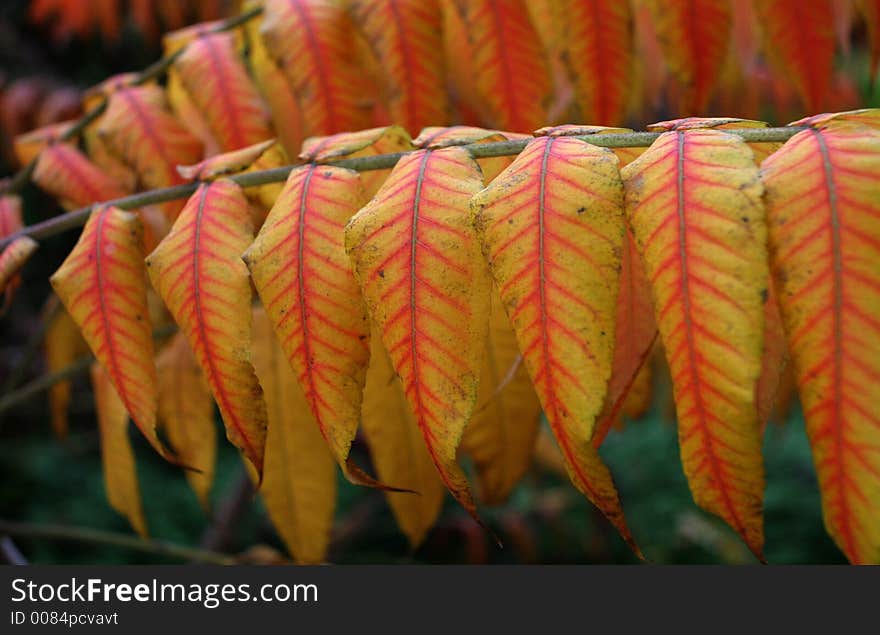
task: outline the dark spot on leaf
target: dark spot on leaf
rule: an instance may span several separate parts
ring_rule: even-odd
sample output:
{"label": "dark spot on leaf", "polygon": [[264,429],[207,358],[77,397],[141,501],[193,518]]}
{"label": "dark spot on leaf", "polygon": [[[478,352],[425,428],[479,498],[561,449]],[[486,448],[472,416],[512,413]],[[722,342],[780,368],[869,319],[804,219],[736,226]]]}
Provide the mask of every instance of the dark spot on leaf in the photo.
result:
{"label": "dark spot on leaf", "polygon": [[765,288],[760,291],[762,302],[766,302],[768,298],[768,290],[769,289]]}
{"label": "dark spot on leaf", "polygon": [[384,279],[385,276],[384,271],[385,270],[379,270],[378,275],[382,278]]}
{"label": "dark spot on leaf", "polygon": [[742,216],[741,219],[744,223],[749,223],[750,221],[748,217],[746,216]]}
{"label": "dark spot on leaf", "polygon": [[577,213],[578,215],[583,214],[586,210],[586,208],[582,206],[583,207],[578,208]]}

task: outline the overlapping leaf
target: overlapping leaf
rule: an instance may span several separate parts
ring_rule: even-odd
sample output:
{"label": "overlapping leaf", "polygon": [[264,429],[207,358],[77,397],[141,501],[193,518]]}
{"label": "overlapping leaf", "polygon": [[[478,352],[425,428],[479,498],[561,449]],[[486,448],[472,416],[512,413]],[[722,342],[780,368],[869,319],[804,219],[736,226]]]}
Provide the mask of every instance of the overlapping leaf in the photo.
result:
{"label": "overlapping leaf", "polygon": [[[781,76],[789,77],[809,110],[815,111],[823,107],[830,89],[834,57],[835,40],[832,4],[830,0],[814,0],[810,2],[801,2],[797,0],[776,0],[772,2],[755,2],[754,6],[763,32],[764,52]],[[791,18],[797,16],[797,28],[792,28]]]}
{"label": "overlapping leaf", "polygon": [[19,236],[13,240],[5,247],[0,255],[0,293],[5,293],[7,300],[11,297],[12,289],[11,284],[17,275],[18,271],[22,267],[38,248],[38,243],[28,236]]}
{"label": "overlapping leaf", "polygon": [[340,168],[310,164],[293,170],[254,243],[244,255],[268,316],[313,415],[336,460],[351,482],[369,485],[377,483],[349,458],[349,450],[357,429],[369,356],[369,326],[364,305],[345,252],[343,230],[349,220],[366,201],[358,173]]}
{"label": "overlapping leaf", "polygon": [[210,391],[184,335],[178,332],[157,357],[158,385],[158,414],[162,431],[181,462],[195,469],[186,471],[187,481],[196,494],[203,509],[210,510],[210,494],[214,479],[217,444],[213,402]]}
{"label": "overlapping leaf", "polygon": [[364,83],[351,42],[354,28],[342,0],[266,0],[261,31],[268,50],[287,78],[301,106],[306,136],[332,134],[345,131],[360,130],[369,126],[371,105],[366,100],[370,93],[364,89]]}
{"label": "overlapping leaf", "polygon": [[449,118],[448,96],[444,82],[444,65],[442,41],[442,16],[440,0],[356,0],[351,7],[358,26],[364,33],[381,65],[391,120],[414,134],[426,126],[446,123]]}
{"label": "overlapping leaf", "polygon": [[123,197],[130,193],[127,189],[73,146],[65,143],[56,143],[47,147],[40,152],[32,177],[35,183],[52,196],[58,198],[64,207],[70,210],[86,206],[95,203]]}
{"label": "overlapping leaf", "polygon": [[[663,121],[648,125],[647,130],[654,132],[681,131],[699,129],[716,129],[720,130],[733,129],[765,128],[769,125],[765,122],[747,119],[723,117],[687,117],[667,121]],[[748,144],[755,156],[755,162],[759,165],[766,158],[781,147],[781,142],[753,142]]]}
{"label": "overlapping leaf", "polygon": [[97,360],[105,370],[117,394],[135,423],[153,447],[166,459],[177,462],[161,442],[156,432],[157,384],[152,334],[146,296],[147,290],[143,267],[142,227],[136,215],[113,207],[102,206],[93,211],[76,245],[62,265],[49,280],[69,313],[78,326]]}
{"label": "overlapping leaf", "polygon": [[[311,162],[327,162],[344,159],[364,157],[408,151],[414,147],[407,131],[400,126],[393,125],[348,133],[341,133],[323,137],[311,137],[304,142],[299,158]],[[391,169],[363,171],[361,178],[367,198],[372,198],[391,173]]]}
{"label": "overlapping leaf", "polygon": [[564,0],[557,3],[562,17],[562,33],[558,34],[564,63],[572,79],[581,120],[602,125],[614,125],[622,122],[628,103],[632,66],[633,36],[633,21],[630,3],[616,0]]}
{"label": "overlapping leaf", "polygon": [[187,45],[183,53],[174,63],[182,83],[197,110],[201,113],[212,135],[219,142],[220,150],[229,151],[249,146],[273,137],[267,108],[236,51],[235,34],[231,32],[203,33]]}
{"label": "overlapping leaf", "polygon": [[646,4],[650,9],[667,64],[681,86],[682,92],[679,110],[687,115],[705,110],[728,53],[732,21],[730,4],[726,1],[708,0],[682,0],[675,2],[664,2],[660,0],[647,0]]}
{"label": "overlapping leaf", "polygon": [[682,461],[696,503],[721,517],[742,536],[752,551],[760,558],[763,542],[762,506],[764,479],[755,391],[761,370],[763,331],[763,299],[769,282],[762,189],[751,151],[740,138],[719,131],[701,129],[663,133],[645,154],[623,169],[628,218],[651,284],[655,314],[672,375],[678,422]]}
{"label": "overlapping leaf", "polygon": [[146,260],[151,281],[183,332],[203,371],[222,415],[229,440],[244,453],[258,474],[262,474],[267,417],[261,389],[250,361],[251,331],[251,291],[248,271],[240,257],[253,238],[248,203],[240,187],[227,180],[220,180],[199,187],[187,203],[170,232]]}
{"label": "overlapping leaf", "polygon": [[[202,145],[168,110],[163,90],[156,86],[121,87],[110,95],[106,111],[101,119],[97,132],[106,142],[109,149],[135,171],[141,185],[150,188],[166,187],[184,182],[175,169],[177,165],[191,165],[201,159]],[[161,206],[170,220],[175,219],[181,208],[179,201],[172,201]]]}
{"label": "overlapping leaf", "polygon": [[113,383],[108,373],[98,363],[91,366],[91,378],[99,429],[104,484],[107,498],[112,508],[128,519],[133,529],[143,537],[147,538],[147,529],[137,477],[135,461],[128,433],[128,418],[127,407],[114,388]]}
{"label": "overlapping leaf", "polygon": [[378,476],[384,482],[393,483],[417,493],[385,491],[385,494],[396,521],[413,549],[420,545],[440,514],[445,493],[445,489],[431,458],[403,390],[400,380],[396,375],[378,333],[371,338],[370,365],[367,374],[362,413],[362,426]]}
{"label": "overlapping leaf", "polygon": [[880,563],[880,420],[876,410],[880,394],[880,247],[880,131],[849,122],[831,119],[796,135],[762,165],[762,177],[766,188],[772,264],[788,342],[819,479],[826,527],[842,551],[854,563]]}
{"label": "overlapping leaf", "polygon": [[474,414],[463,435],[462,448],[473,460],[478,484],[477,492],[480,502],[489,505],[503,504],[529,467],[541,414],[541,406],[519,352],[515,335],[500,299],[493,294],[485,358]]}
{"label": "overlapping leaf", "polygon": [[451,148],[435,151],[421,150],[403,157],[374,198],[352,218],[345,231],[345,244],[371,316],[380,333],[430,453],[445,485],[470,514],[477,518],[474,503],[465,476],[456,460],[456,451],[475,402],[488,320],[488,281],[474,232],[468,221],[468,201],[483,185],[478,166],[463,149]]}
{"label": "overlapping leaf", "polygon": [[461,14],[472,46],[470,68],[484,111],[483,116],[490,125],[499,129],[521,132],[531,131],[545,122],[551,98],[551,83],[549,67],[537,33],[529,18],[523,0],[454,0],[453,4]]}
{"label": "overlapping leaf", "polygon": [[324,561],[330,538],[336,501],[336,476],[335,465],[310,410],[307,399],[279,345],[266,311],[257,308],[253,317],[253,362],[264,391],[269,423],[266,440],[264,477],[260,491],[270,517],[291,554],[299,563],[318,563]]}
{"label": "overlapping leaf", "polygon": [[[77,326],[65,309],[59,308],[52,317],[46,316],[48,323],[43,343],[46,368],[48,372],[58,372],[72,363],[79,357],[88,353],[89,347],[83,339]],[[68,410],[71,393],[71,380],[63,380],[52,385],[49,390],[49,402],[51,422],[53,431],[58,438],[66,437],[68,429]],[[57,297],[53,302],[58,303]]]}
{"label": "overlapping leaf", "polygon": [[472,201],[474,223],[506,311],[511,320],[524,361],[564,457],[573,484],[603,512],[637,552],[627,527],[611,475],[591,443],[597,416],[601,412],[612,368],[620,258],[625,229],[622,212],[622,188],[615,156],[611,152],[572,138],[541,137],[531,142],[514,162]]}
{"label": "overlapping leaf", "polygon": [[[540,128],[534,132],[535,136],[561,137],[566,136],[583,136],[607,134],[616,134],[634,132],[628,128],[573,124],[564,124]],[[622,167],[634,160],[644,152],[646,148],[642,147],[622,147],[613,149]]]}
{"label": "overlapping leaf", "polygon": [[[489,143],[517,139],[529,138],[528,134],[497,131],[468,126],[434,127],[425,127],[413,142],[414,146],[420,148],[436,149],[458,145],[478,143]],[[477,162],[483,174],[483,180],[485,184],[489,183],[505,168],[514,160],[512,156],[478,158]]]}

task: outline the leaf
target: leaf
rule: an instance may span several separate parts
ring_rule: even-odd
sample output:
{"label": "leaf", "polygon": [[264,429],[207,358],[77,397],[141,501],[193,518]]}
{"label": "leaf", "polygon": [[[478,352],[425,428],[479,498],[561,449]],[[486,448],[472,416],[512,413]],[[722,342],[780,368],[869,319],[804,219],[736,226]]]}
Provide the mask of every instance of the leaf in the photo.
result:
{"label": "leaf", "polygon": [[476,407],[471,421],[465,431],[461,447],[473,460],[477,478],[479,500],[488,505],[500,505],[504,502],[529,468],[541,414],[541,406],[519,352],[515,334],[497,293],[493,293],[489,330]]}
{"label": "leaf", "polygon": [[[628,401],[633,387],[649,364],[649,358],[657,337],[657,327],[654,321],[650,287],[640,255],[630,232],[628,232],[622,251],[619,291],[617,296],[614,359],[605,402],[593,439],[594,446],[598,448],[604,440],[610,428],[618,422],[628,403],[639,411],[639,405]],[[647,378],[648,389],[643,391],[643,402],[650,399],[650,377]]]}
{"label": "leaf", "polygon": [[99,427],[103,473],[106,496],[111,507],[125,517],[137,533],[143,538],[147,538],[148,534],[137,477],[135,460],[128,434],[128,416],[124,402],[115,391],[112,380],[98,363],[91,365],[91,378],[95,401],[95,406]]}
{"label": "leaf", "polygon": [[549,67],[537,33],[530,19],[523,0],[455,0],[454,4],[461,15],[468,33],[472,48],[468,71],[473,74],[475,87],[485,110],[483,115],[491,125],[500,129],[527,133],[545,123],[552,90]]}
{"label": "leaf", "polygon": [[[678,81],[682,90],[681,101],[678,110],[686,114],[697,113],[705,110],[725,63],[731,37],[732,14],[729,2],[714,0],[681,0],[677,2],[665,2],[661,0],[646,0],[645,4],[650,10],[664,56],[672,74]],[[785,16],[787,20],[799,12],[795,10]],[[788,21],[787,30],[792,31]]]}
{"label": "leaf", "polygon": [[261,33],[268,50],[287,78],[301,104],[306,136],[331,134],[353,130],[360,130],[369,126],[371,105],[363,99],[368,95],[351,42],[355,34],[343,0],[265,0]]}
{"label": "leaf", "polygon": [[39,154],[32,178],[35,183],[52,196],[59,199],[66,209],[71,210],[96,203],[123,197],[130,193],[127,189],[92,162],[72,145],[57,143],[47,147]]}
{"label": "leaf", "polygon": [[259,308],[254,311],[253,361],[264,390],[269,423],[266,441],[265,468],[261,494],[271,519],[292,556],[300,563],[319,563],[325,560],[332,530],[337,488],[335,466],[308,406],[308,402],[279,345],[265,310]]}
{"label": "leaf", "polygon": [[0,254],[0,292],[6,292],[6,303],[10,302],[14,286],[17,286],[16,279],[18,272],[30,258],[40,245],[28,236],[19,236],[11,241]]}
{"label": "leaf", "polygon": [[[552,137],[575,136],[587,136],[597,134],[610,134],[629,133],[634,131],[629,128],[597,126],[593,125],[564,124],[560,125],[542,127],[534,132],[534,136],[547,136]],[[623,147],[611,149],[618,158],[620,162],[620,167],[625,166],[643,153],[646,148],[642,147]]]}
{"label": "leaf", "polygon": [[636,420],[644,417],[649,410],[653,402],[654,384],[654,370],[652,365],[653,347],[642,366],[636,374],[623,401],[620,411],[623,419]]}
{"label": "leaf", "polygon": [[[106,111],[100,120],[97,134],[106,141],[108,149],[121,159],[135,171],[141,185],[147,188],[160,188],[180,184],[183,180],[176,171],[176,165],[190,165],[200,160],[202,153],[201,142],[183,127],[168,110],[163,90],[156,86],[121,87],[110,95]],[[181,208],[179,201],[172,201],[161,205],[168,219],[174,221]]]}
{"label": "leaf", "polygon": [[348,455],[357,430],[369,357],[369,326],[362,299],[345,252],[343,230],[347,222],[366,201],[358,173],[346,169],[311,164],[294,169],[255,241],[243,256],[281,346],[330,451],[349,481],[357,484],[375,486],[379,484],[355,464]]}
{"label": "leaf", "polygon": [[437,472],[406,398],[400,381],[393,368],[379,336],[375,334],[371,340],[370,364],[367,374],[362,413],[362,426],[378,476],[384,482],[393,483],[417,493],[385,491],[385,495],[397,523],[408,540],[411,549],[415,550],[423,541],[427,533],[434,525],[441,511],[445,493],[444,485]]}
{"label": "leaf", "polygon": [[0,196],[0,240],[18,231],[23,227],[22,216],[22,201],[20,196],[12,194],[4,194]]}
{"label": "leaf", "polygon": [[[816,0],[806,3],[795,0],[777,0],[773,2],[755,2],[754,6],[761,26],[764,52],[777,74],[777,82],[781,79],[791,82],[796,88],[802,102],[808,110],[815,111],[821,109],[829,95],[834,59],[835,39],[832,6],[830,0]],[[792,28],[792,18],[796,14],[798,28]]]}
{"label": "leaf", "polygon": [[741,138],[718,131],[700,129],[663,133],[641,157],[623,169],[627,215],[651,285],[655,314],[672,375],[682,461],[694,499],[701,507],[721,517],[739,533],[756,556],[761,558],[763,539],[762,505],[764,482],[760,434],[755,396],[761,365],[763,334],[763,299],[768,283],[765,224],[761,196],[763,192],[751,151]]}
{"label": "leaf", "polygon": [[794,122],[788,125],[795,126],[806,126],[821,129],[840,122],[849,122],[864,125],[878,129],[880,129],[880,108],[868,108],[842,112],[825,113],[804,118]]}
{"label": "leaf", "polygon": [[[79,357],[88,353],[89,349],[76,324],[65,309],[59,308],[50,319],[43,342],[46,370],[50,373],[55,373],[71,364]],[[70,380],[63,380],[52,385],[49,389],[49,403],[52,427],[57,438],[62,439],[66,438],[68,429],[68,412],[72,384]]]}
{"label": "leaf", "polygon": [[[498,142],[508,140],[531,138],[528,134],[497,131],[467,126],[453,126],[449,127],[426,127],[413,142],[414,146],[420,148],[438,149],[458,145]],[[483,174],[484,184],[488,184],[514,160],[514,156],[484,157],[476,160]]]}
{"label": "leaf", "polygon": [[629,3],[616,0],[562,0],[559,10],[564,17],[560,34],[562,57],[569,74],[572,78],[581,120],[602,125],[614,125],[622,122],[626,111],[631,82],[633,39],[634,32],[632,11]]}
{"label": "leaf", "polygon": [[880,323],[880,187],[880,131],[846,121],[830,123],[798,133],[761,166],[766,191],[771,258],[784,324],[819,480],[826,528],[852,563],[880,563],[880,422],[876,406],[879,401]]}
{"label": "leaf", "polygon": [[543,137],[533,140],[492,184],[473,198],[471,203],[474,223],[493,276],[545,414],[562,451],[572,483],[597,506],[638,554],[638,550],[627,528],[610,473],[591,443],[596,419],[602,407],[612,367],[618,275],[625,228],[622,211],[622,188],[615,157],[611,152],[576,139]]}
{"label": "leaf", "polygon": [[778,303],[777,294],[771,281],[768,290],[767,298],[764,304],[764,324],[765,324],[761,375],[756,390],[756,398],[759,422],[763,431],[773,414],[782,384],[784,371],[788,364],[788,355],[782,318]]}
{"label": "leaf", "polygon": [[[10,276],[8,280],[4,280],[0,286],[0,290],[6,288],[4,307],[0,308],[0,314],[11,301],[14,290],[20,283],[20,279],[12,269],[18,269],[23,262],[20,258],[28,259],[27,251],[33,251],[32,247],[25,241],[19,244],[16,249],[7,251],[14,243],[10,243],[7,248],[0,257],[0,277]],[[0,239],[5,238],[19,231],[23,225],[22,220],[21,199],[18,195],[5,194],[0,197]]]}
{"label": "leaf", "polygon": [[[247,37],[247,46],[248,62],[255,82],[269,108],[271,120],[278,139],[287,155],[294,158],[297,154],[305,137],[305,123],[302,110],[293,89],[279,66],[271,56],[259,31],[260,21],[250,20],[243,26]],[[241,10],[246,10],[253,3],[245,3]]]}
{"label": "leaf", "polygon": [[178,173],[184,178],[191,181],[197,181],[215,180],[223,176],[234,174],[244,171],[256,161],[272,146],[276,143],[275,139],[269,139],[250,146],[216,155],[190,166],[177,166]]}
{"label": "leaf", "polygon": [[211,394],[194,356],[183,334],[178,332],[157,356],[158,384],[158,413],[162,431],[182,463],[196,469],[186,471],[186,477],[204,510],[210,509],[210,494],[214,479],[217,445],[213,400]]}
{"label": "leaf", "polygon": [[250,361],[251,329],[251,291],[248,271],[240,257],[251,242],[253,237],[248,204],[240,187],[227,179],[201,185],[189,199],[170,232],[146,260],[151,281],[185,336],[208,382],[225,424],[228,439],[241,450],[258,474],[262,475],[267,416],[260,386]]}
{"label": "leaf", "polygon": [[18,164],[23,166],[28,164],[39,156],[40,152],[48,146],[59,141],[64,134],[71,128],[74,122],[70,121],[65,121],[44,126],[16,136],[13,140],[13,153]]}
{"label": "leaf", "polygon": [[222,151],[230,151],[249,146],[273,137],[267,108],[237,53],[235,42],[236,35],[232,32],[201,33],[188,44],[182,54],[174,63],[182,84],[189,95],[195,107],[202,115],[213,137],[217,140]]}
{"label": "leaf", "polygon": [[[324,137],[311,137],[304,142],[299,158],[305,161],[323,163],[343,159],[356,158],[410,151],[413,147],[409,134],[400,126],[393,125],[354,132],[337,134]],[[391,173],[390,169],[361,172],[361,178],[367,199],[372,198]]]}
{"label": "leaf", "polygon": [[445,84],[442,39],[442,14],[439,0],[355,0],[351,6],[354,19],[365,35],[381,66],[392,121],[414,134],[426,126],[446,123],[449,119],[449,105]]}
{"label": "leaf", "polygon": [[[688,117],[660,122],[648,125],[647,129],[652,132],[679,131],[699,129],[717,129],[722,130],[731,129],[765,128],[769,125],[765,122],[753,120],[727,117],[716,117],[712,118],[702,117]],[[757,142],[748,144],[755,156],[755,162],[759,165],[768,156],[780,148],[782,144],[778,142]]]}
{"label": "leaf", "polygon": [[92,212],[75,247],[50,279],[53,288],[77,325],[100,365],[106,370],[109,379],[128,413],[155,450],[167,460],[178,464],[177,459],[163,445],[156,433],[157,384],[152,333],[146,297],[147,287],[143,269],[142,227],[136,215],[113,207],[101,206]]}
{"label": "leaf", "polygon": [[475,236],[468,222],[467,206],[470,196],[482,188],[482,178],[476,163],[460,147],[433,151],[419,150],[402,158],[375,197],[352,218],[345,231],[345,245],[372,319],[380,333],[432,458],[446,487],[479,523],[467,479],[456,461],[456,451],[474,407],[488,319],[488,282]]}

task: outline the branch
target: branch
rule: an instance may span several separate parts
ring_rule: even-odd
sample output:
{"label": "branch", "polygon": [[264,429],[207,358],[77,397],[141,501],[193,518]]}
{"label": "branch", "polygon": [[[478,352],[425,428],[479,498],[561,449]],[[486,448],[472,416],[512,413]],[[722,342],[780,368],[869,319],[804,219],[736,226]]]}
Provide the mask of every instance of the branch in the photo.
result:
{"label": "branch", "polygon": [[[92,210],[98,205],[112,205],[121,209],[130,210],[144,206],[189,197],[197,188],[199,183],[189,183],[171,187],[152,190],[87,206],[27,227],[0,240],[0,251],[19,236],[27,236],[39,240],[84,225]],[[607,148],[648,147],[663,133],[655,132],[631,132],[625,133],[587,135],[573,137],[594,145]],[[357,171],[369,171],[393,168],[400,159],[410,153],[401,152],[333,161],[329,164]],[[748,142],[784,142],[805,128],[799,127],[778,127],[774,128],[759,128],[725,129],[724,132],[739,136]],[[497,142],[460,145],[475,158],[485,158],[520,154],[530,140],[523,139]],[[285,181],[296,164],[276,168],[233,175],[229,179],[245,188]]]}
{"label": "branch", "polygon": [[[95,360],[94,355],[84,355],[65,367],[56,371],[45,374],[16,390],[0,397],[0,414],[38,394],[47,390],[56,383],[69,379],[87,370]],[[153,337],[160,339],[174,333],[177,329],[177,325],[168,325],[154,330]]]}
{"label": "branch", "polygon": [[[136,85],[142,85],[163,75],[167,70],[185,51],[186,47],[182,47],[173,53],[157,61],[135,76],[132,83]],[[59,137],[59,141],[68,141],[78,136],[105,111],[108,98],[104,97],[97,105],[86,113]],[[30,180],[39,157],[36,157],[21,169],[10,179],[6,182],[0,193],[15,193],[24,188]],[[262,13],[262,7],[255,7],[239,15],[219,22],[206,32],[213,33],[230,30],[237,27]]]}
{"label": "branch", "polygon": [[182,560],[221,565],[234,565],[237,559],[228,555],[206,550],[189,547],[159,540],[145,539],[125,534],[94,529],[52,524],[17,522],[0,519],[0,533],[32,539],[44,539],[96,544],[118,547],[149,554]]}

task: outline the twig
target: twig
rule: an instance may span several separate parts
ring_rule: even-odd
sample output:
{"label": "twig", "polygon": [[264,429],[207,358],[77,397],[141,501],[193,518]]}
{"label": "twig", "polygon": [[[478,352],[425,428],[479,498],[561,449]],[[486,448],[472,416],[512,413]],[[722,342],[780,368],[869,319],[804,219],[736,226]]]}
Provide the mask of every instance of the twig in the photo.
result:
{"label": "twig", "polygon": [[238,527],[242,518],[246,515],[254,500],[254,490],[250,479],[245,470],[241,466],[241,474],[232,486],[229,494],[213,516],[213,521],[201,537],[200,544],[203,548],[214,550],[229,548],[234,536],[234,532]]}
{"label": "twig", "polygon": [[[0,240],[0,250],[19,236],[27,236],[39,240],[84,225],[93,208],[98,205],[111,205],[128,210],[190,196],[199,187],[196,182],[152,190],[87,206],[27,227]],[[586,135],[573,137],[597,146],[610,148],[647,147],[662,133],[650,132],[631,132],[625,133]],[[775,128],[759,128],[725,129],[724,132],[739,136],[748,142],[784,142],[805,128],[799,127],[779,127]],[[332,165],[359,171],[371,171],[391,168],[409,152],[402,152],[331,161]],[[529,141],[528,139],[461,145],[475,158],[484,158],[515,155],[522,151]],[[285,181],[296,165],[280,167],[234,175],[228,178],[245,188]]]}
{"label": "twig", "polygon": [[7,564],[21,566],[29,564],[27,560],[9,536],[2,536],[0,539],[0,553]]}
{"label": "twig", "polygon": [[131,535],[88,528],[51,524],[19,522],[0,519],[0,534],[25,537],[29,539],[43,539],[96,544],[118,547],[155,555],[187,561],[221,565],[232,565],[237,560],[232,556],[215,552],[152,539],[143,539]]}
{"label": "twig", "polygon": [[[164,57],[145,69],[134,78],[132,84],[141,85],[159,77],[182,55],[186,47],[182,47],[169,55]],[[77,137],[105,111],[107,104],[106,96],[93,108],[86,113],[59,137],[59,141],[66,141]],[[0,193],[14,193],[24,188],[30,180],[36,165],[37,156],[8,180]],[[255,7],[239,15],[222,21],[207,32],[220,32],[230,30],[237,27],[262,13],[262,7]]]}
{"label": "twig", "polygon": [[[73,377],[87,370],[95,360],[94,355],[84,355],[65,367],[56,371],[45,374],[16,390],[0,397],[0,414],[5,411],[48,389],[56,383]],[[168,336],[177,330],[176,324],[154,329],[153,337],[159,339]]]}

